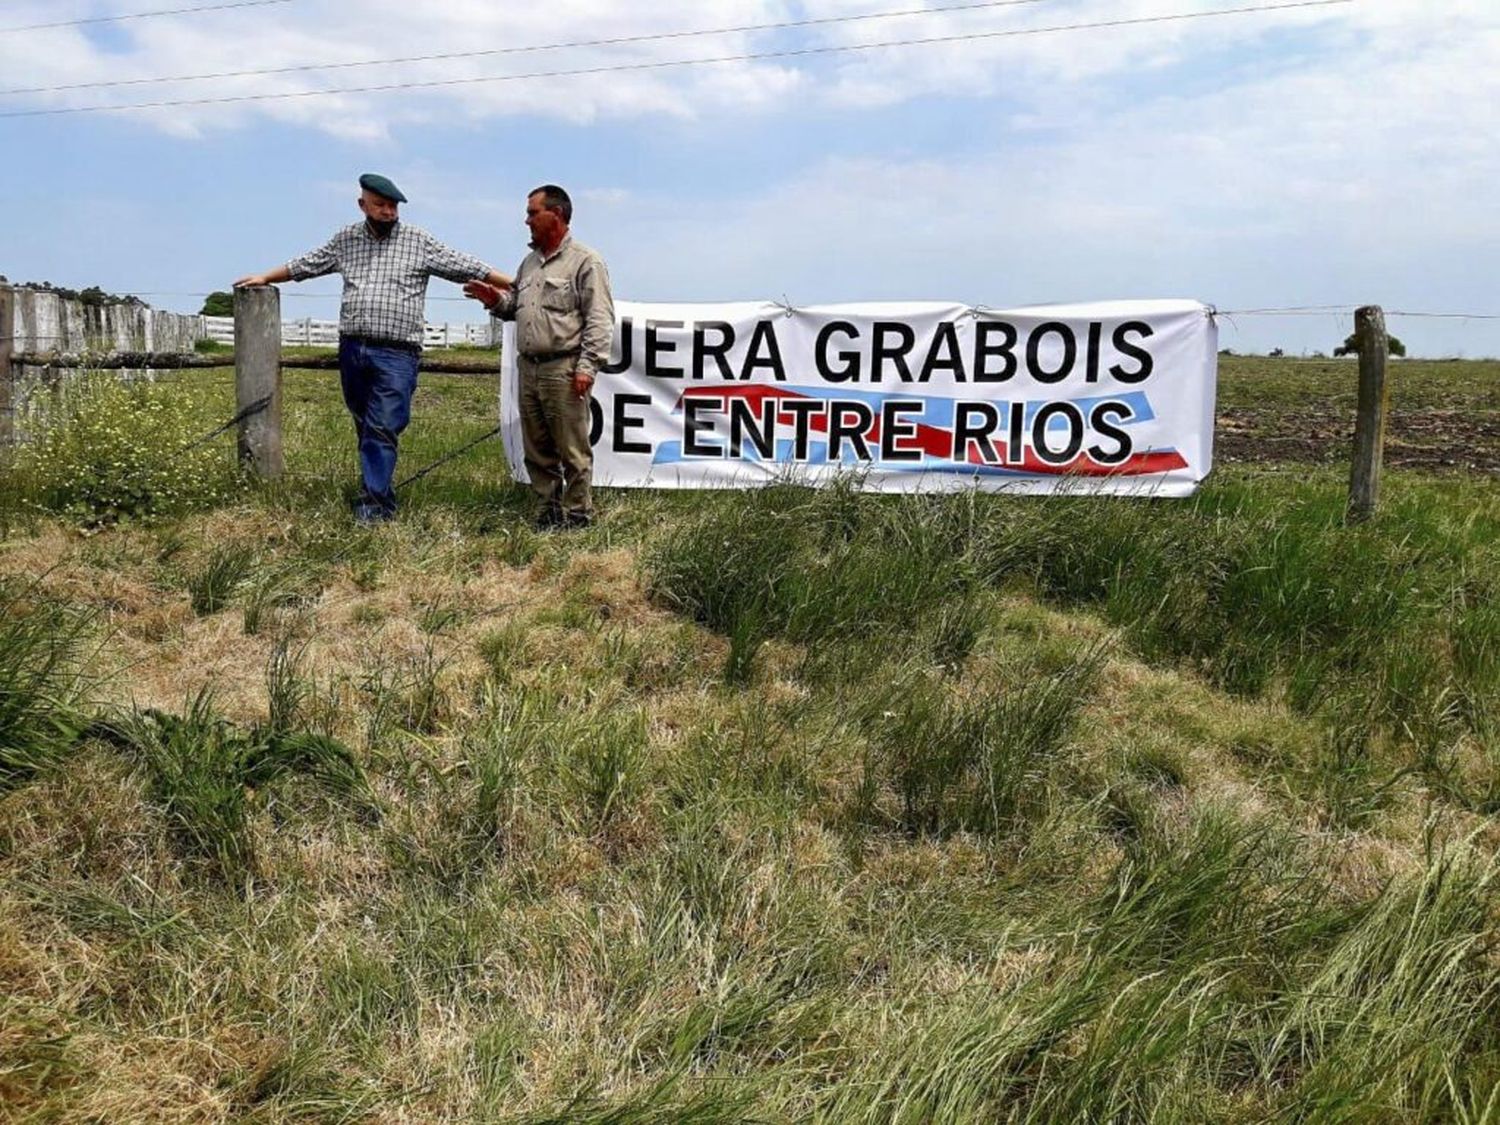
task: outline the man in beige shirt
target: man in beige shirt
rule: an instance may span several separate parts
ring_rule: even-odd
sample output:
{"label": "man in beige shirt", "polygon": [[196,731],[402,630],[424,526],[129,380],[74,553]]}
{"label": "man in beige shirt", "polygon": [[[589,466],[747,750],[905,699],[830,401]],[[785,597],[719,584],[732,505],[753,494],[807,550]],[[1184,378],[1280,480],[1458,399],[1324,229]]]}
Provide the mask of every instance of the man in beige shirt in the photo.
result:
{"label": "man in beige shirt", "polygon": [[591,391],[598,371],[609,362],[614,328],[614,312],[607,267],[597,252],[571,238],[572,203],[564,189],[548,184],[533,190],[527,198],[526,222],[532,236],[532,252],[523,260],[511,288],[501,289],[482,281],[468,283],[463,290],[502,319],[514,319],[524,460],[540,505],[537,521],[541,527],[585,527],[592,521]]}

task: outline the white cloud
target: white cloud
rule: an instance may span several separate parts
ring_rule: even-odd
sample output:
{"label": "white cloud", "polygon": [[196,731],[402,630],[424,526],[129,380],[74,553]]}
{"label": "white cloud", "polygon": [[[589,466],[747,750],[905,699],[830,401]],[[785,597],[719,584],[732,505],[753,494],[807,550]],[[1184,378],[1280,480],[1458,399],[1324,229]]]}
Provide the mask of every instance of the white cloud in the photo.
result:
{"label": "white cloud", "polygon": [[[1500,212],[1486,202],[1500,178],[1500,147],[1494,142],[1495,106],[1500,104],[1500,30],[1422,18],[1403,23],[1384,11],[1302,66],[1245,78],[1191,97],[1167,92],[1129,104],[1052,104],[1037,111],[1054,118],[1044,137],[1020,151],[992,143],[965,155],[918,161],[833,156],[759,195],[653,220],[643,206],[617,238],[627,265],[616,271],[647,296],[761,297],[786,290],[795,301],[897,297],[958,299],[1007,304],[1122,296],[1190,296],[1239,307],[1381,301],[1391,308],[1496,311],[1492,264],[1500,248]],[[1427,351],[1500,352],[1500,337],[1480,322],[1445,325],[1414,321],[1397,329]],[[1315,346],[1333,330],[1324,323],[1246,321],[1225,329],[1238,342]]]}
{"label": "white cloud", "polygon": [[[1366,0],[1332,7],[874,51],[589,75],[142,112],[152,127],[194,137],[266,120],[379,145],[431,121],[604,121],[684,129],[762,119],[793,132],[807,113],[870,112],[918,99],[975,121],[964,152],[919,159],[832,150],[812,167],[787,168],[781,182],[752,193],[717,184],[701,202],[683,204],[670,189],[612,188],[608,174],[578,192],[629,296],[760,297],[785,289],[795,300],[931,296],[1001,302],[1156,294],[1264,304],[1380,299],[1425,307],[1494,304],[1493,257],[1500,252],[1500,212],[1487,202],[1499,177],[1500,19],[1493,0]],[[8,87],[497,48],[898,9],[909,0],[734,0],[627,5],[595,0],[504,6],[481,0],[426,5],[370,0],[358,5],[302,0],[265,9],[122,24],[111,47],[77,30],[0,37],[0,85]],[[1245,0],[1048,0],[1014,7],[822,26],[794,32],[656,41],[616,47],[4,99],[4,107],[85,105],[105,100],[266,93],[637,63],[1137,17],[1238,6]],[[413,141],[401,171],[432,201],[518,223],[517,203],[486,186],[461,187]],[[59,18],[52,2],[10,4],[4,21],[13,25]],[[891,136],[888,153],[936,151],[915,137]]]}
{"label": "white cloud", "polygon": [[[1035,0],[1014,6],[814,26],[793,32],[721,35],[386,66],[50,93],[3,99],[7,108],[48,108],[202,98],[228,98],[413,82],[448,83],[426,88],[139,111],[152,126],[184,136],[237,127],[262,117],[355,140],[386,141],[393,127],[454,118],[539,117],[571,122],[796,113],[810,107],[881,106],[931,96],[1001,97],[1010,123],[1059,127],[1118,109],[1118,98],[1172,85],[1172,73],[1223,66],[1222,85],[1235,84],[1234,67],[1273,65],[1288,89],[1314,85],[1328,74],[1366,77],[1366,89],[1335,91],[1347,103],[1398,87],[1415,105],[1393,107],[1404,118],[1438,100],[1473,101],[1466,85],[1493,85],[1500,61],[1491,0],[1369,0],[1329,7],[831,55],[622,71],[523,81],[470,81],[495,76],[625,65],[649,67],[686,58],[744,54],[800,47],[847,47],[904,39],[1039,28],[1243,6],[1236,0]],[[531,46],[900,9],[866,0],[723,0],[711,5],[674,0],[639,6],[584,0],[544,5],[498,5],[481,0],[415,6],[404,0],[367,0],[356,8],[329,0],[310,0],[265,8],[114,24],[108,43],[85,27],[0,37],[0,73],[6,88],[228,71]],[[11,26],[58,18],[53,3],[14,4],[7,18]],[[1317,31],[1330,57],[1308,59],[1291,33]],[[1444,54],[1462,56],[1460,69],[1412,68],[1407,64]]]}
{"label": "white cloud", "polygon": [[[728,109],[776,111],[813,104],[888,104],[927,94],[1003,94],[1033,109],[1088,104],[1102,81],[1188,63],[1210,52],[1247,49],[1292,29],[1320,26],[1349,41],[1365,36],[1387,50],[1485,22],[1484,2],[1459,0],[1440,6],[1399,0],[1014,38],[977,38],[966,42],[824,56],[618,72],[547,80],[470,82],[487,76],[666,62],[801,47],[846,47],[906,39],[1023,29],[1211,10],[1230,0],[1039,0],[1016,6],[824,25],[778,34],[737,33],[562,51],[538,51],[410,64],[36,95],[8,102],[41,108],[203,97],[231,97],[408,82],[455,83],[428,89],[172,109],[149,119],[169,130],[230,128],[259,115],[344,136],[383,136],[380,126],[352,122],[430,119],[455,113],[476,117],[534,115],[576,122],[651,116],[690,117]],[[114,24],[108,44],[86,27],[0,37],[0,70],[10,88],[215,72],[531,46],[893,10],[866,0],[808,0],[799,6],[772,0],[722,0],[712,5],[671,0],[647,6],[583,0],[537,7],[474,2],[416,5],[400,0],[369,0],[352,10],[344,3],[311,0],[283,6]],[[15,4],[9,16],[12,26],[57,17],[52,3]]]}
{"label": "white cloud", "polygon": [[[344,3],[314,2],[208,15],[171,17],[117,25],[129,48],[107,47],[86,27],[0,37],[0,70],[8,88],[297,66],[408,56],[484,51],[678,31],[687,28],[758,23],[779,17],[783,6],[767,0],[722,0],[706,13],[704,5],[672,0],[645,6],[584,2],[526,6],[473,2],[415,5],[399,0],[366,0],[355,9]],[[19,99],[18,108],[46,108],[201,98],[223,98],[405,83],[443,83],[423,89],[176,108],[151,115],[152,123],[169,130],[234,127],[257,115],[349,136],[353,118],[425,120],[449,116],[535,115],[573,121],[660,115],[676,116],[783,95],[798,79],[787,68],[738,66],[625,72],[528,81],[469,81],[490,76],[658,63],[702,53],[744,53],[754,49],[750,37],[740,34],[709,39],[656,42],[564,51],[533,51],[417,63],[41,94]],[[8,13],[12,27],[57,16],[51,4],[23,3]],[[352,128],[378,137],[380,129],[365,125]]]}

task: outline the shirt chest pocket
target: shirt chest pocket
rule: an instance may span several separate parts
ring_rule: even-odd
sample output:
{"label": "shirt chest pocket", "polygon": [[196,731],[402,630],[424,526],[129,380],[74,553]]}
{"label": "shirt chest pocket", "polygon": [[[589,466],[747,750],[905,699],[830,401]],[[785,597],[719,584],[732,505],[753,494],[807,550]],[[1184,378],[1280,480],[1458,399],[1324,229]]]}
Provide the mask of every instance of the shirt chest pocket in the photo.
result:
{"label": "shirt chest pocket", "polygon": [[549,312],[572,312],[577,306],[573,282],[566,278],[544,278],[540,285],[540,306]]}

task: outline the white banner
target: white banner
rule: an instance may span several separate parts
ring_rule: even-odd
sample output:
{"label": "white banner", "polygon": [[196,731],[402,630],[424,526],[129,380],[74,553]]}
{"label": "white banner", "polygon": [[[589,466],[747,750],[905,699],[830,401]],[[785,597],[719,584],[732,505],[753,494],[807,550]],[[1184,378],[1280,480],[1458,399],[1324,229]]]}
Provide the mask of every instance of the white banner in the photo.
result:
{"label": "white banner", "polygon": [[[989,491],[1191,494],[1211,469],[1218,335],[1209,308],[1192,301],[1122,301],[999,311],[932,302],[870,303],[789,308],[770,303],[694,304],[620,303],[612,362],[595,383],[593,409],[594,483],[610,487],[739,488],[789,478],[811,483],[854,472],[868,491],[983,489]],[[528,480],[523,462],[512,326],[507,324],[503,347],[501,419],[509,464],[516,479]]]}

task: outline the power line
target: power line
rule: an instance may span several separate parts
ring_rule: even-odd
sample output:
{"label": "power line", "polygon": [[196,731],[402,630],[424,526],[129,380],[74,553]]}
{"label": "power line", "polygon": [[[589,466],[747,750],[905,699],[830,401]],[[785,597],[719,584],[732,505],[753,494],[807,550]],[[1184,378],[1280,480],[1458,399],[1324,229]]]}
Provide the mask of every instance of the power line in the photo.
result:
{"label": "power line", "polygon": [[[1351,315],[1358,306],[1354,303],[1343,304],[1241,309],[1213,309],[1214,315],[1222,317],[1253,316],[1277,317]],[[1395,310],[1384,310],[1385,317],[1468,320],[1500,320],[1500,313],[1442,312]],[[330,300],[335,301],[342,299],[342,293],[310,292],[281,288],[282,299]],[[140,291],[131,293],[132,297],[179,298],[205,298],[214,294],[207,292],[184,292]],[[424,299],[429,302],[469,303],[470,297],[428,294]],[[63,336],[16,336],[9,339],[63,339]]]}
{"label": "power line", "polygon": [[126,14],[85,18],[21,26],[0,28],[0,34],[15,33],[126,21],[164,16],[189,14],[265,6],[292,2],[292,0],[232,0],[234,1],[204,6],[157,10]]}
{"label": "power line", "polygon": [[1351,304],[1294,306],[1286,306],[1232,310],[1214,310],[1216,314],[1225,316],[1242,315],[1248,316],[1259,315],[1273,316],[1286,315],[1305,315],[1329,313],[1351,312],[1356,305]]}
{"label": "power line", "polygon": [[332,63],[305,64],[281,67],[75,83],[50,86],[0,90],[0,96],[62,92],[66,91],[248,77],[258,77],[422,62],[449,61],[506,55],[626,45],[701,37],[795,29],[923,15],[937,15],[1054,2],[1050,0],[987,0],[946,6],[783,21],[695,30],[655,33],[586,40]]}
{"label": "power line", "polygon": [[1448,319],[1477,320],[1500,320],[1500,314],[1463,313],[1421,312],[1412,311],[1388,310],[1384,314],[1389,317]]}
{"label": "power line", "polygon": [[483,83],[586,76],[609,73],[653,71],[691,66],[854,53],[901,47],[934,45],[1099,29],[1108,29],[1193,20],[1223,16],[1321,8],[1351,4],[1357,0],[1294,0],[1284,3],[1029,28],[959,34],[861,44],[844,44],[698,58],[609,65],[506,75],[391,83],[319,90],[237,95],[190,99],[173,99],[115,105],[97,105],[0,112],[0,118],[11,118],[187,106],[214,105],[459,86]]}
{"label": "power line", "polygon": [[[134,297],[142,297],[205,298],[214,294],[207,292],[185,292],[141,291],[128,294]],[[281,290],[283,298],[341,300],[342,293],[327,293],[295,291]],[[428,294],[425,299],[429,301],[449,301],[458,302],[473,301],[469,297],[436,295]],[[228,292],[226,289],[217,292]]]}
{"label": "power line", "polygon": [[[1358,306],[1353,303],[1337,305],[1311,305],[1230,310],[1214,309],[1215,315],[1226,317],[1247,316],[1282,317],[1344,315],[1352,315]],[[1393,310],[1384,310],[1385,317],[1470,320],[1500,320],[1500,314],[1453,312],[1432,312]]]}

